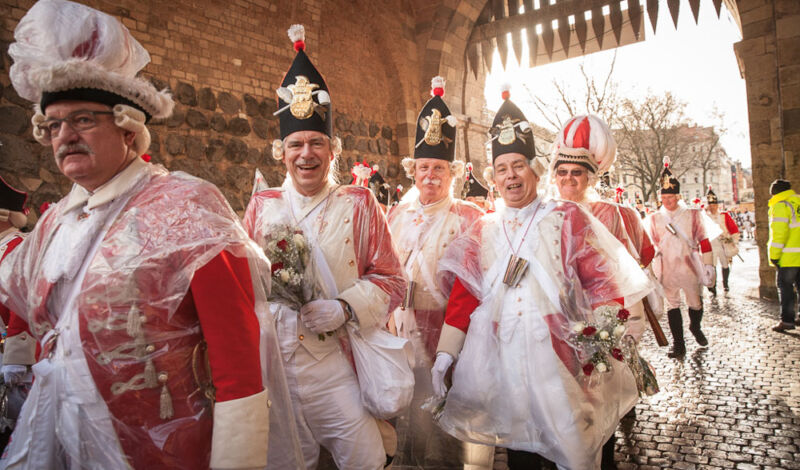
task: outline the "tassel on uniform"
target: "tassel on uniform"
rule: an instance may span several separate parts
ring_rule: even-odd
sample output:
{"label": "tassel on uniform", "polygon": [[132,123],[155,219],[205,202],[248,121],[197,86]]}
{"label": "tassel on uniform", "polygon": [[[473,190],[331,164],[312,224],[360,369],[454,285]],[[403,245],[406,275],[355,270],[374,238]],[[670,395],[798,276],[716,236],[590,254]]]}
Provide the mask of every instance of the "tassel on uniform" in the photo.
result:
{"label": "tassel on uniform", "polygon": [[127,318],[126,331],[130,337],[135,338],[141,333],[142,317],[140,314],[139,310],[135,305],[131,305]]}
{"label": "tassel on uniform", "polygon": [[144,356],[147,352],[147,347],[148,345],[145,339],[144,334],[140,331],[138,335],[134,339],[133,343],[135,348],[134,351],[136,356],[140,357]]}
{"label": "tassel on uniform", "polygon": [[144,371],[145,386],[149,388],[154,388],[158,386],[158,379],[155,367],[152,359],[147,359]]}
{"label": "tassel on uniform", "polygon": [[160,418],[164,420],[171,419],[174,414],[174,410],[172,402],[172,398],[167,386],[167,381],[168,377],[167,373],[163,372],[158,375],[158,380],[163,384],[160,395],[160,407],[159,414]]}

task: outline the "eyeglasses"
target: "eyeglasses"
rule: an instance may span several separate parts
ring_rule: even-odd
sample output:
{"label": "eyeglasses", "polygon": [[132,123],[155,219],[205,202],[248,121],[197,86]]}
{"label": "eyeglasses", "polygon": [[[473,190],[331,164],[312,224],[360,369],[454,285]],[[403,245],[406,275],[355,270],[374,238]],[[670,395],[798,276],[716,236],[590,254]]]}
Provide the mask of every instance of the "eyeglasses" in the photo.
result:
{"label": "eyeglasses", "polygon": [[49,141],[59,136],[62,128],[62,123],[65,123],[76,132],[83,132],[93,128],[98,124],[97,115],[114,115],[113,111],[100,111],[78,110],[68,114],[65,118],[59,119],[53,118],[47,119],[36,127],[44,134],[45,139]]}
{"label": "eyeglasses", "polygon": [[560,168],[556,170],[556,175],[560,177],[565,177],[569,175],[577,178],[582,176],[588,172],[586,169],[579,169],[577,168],[569,170],[567,169]]}

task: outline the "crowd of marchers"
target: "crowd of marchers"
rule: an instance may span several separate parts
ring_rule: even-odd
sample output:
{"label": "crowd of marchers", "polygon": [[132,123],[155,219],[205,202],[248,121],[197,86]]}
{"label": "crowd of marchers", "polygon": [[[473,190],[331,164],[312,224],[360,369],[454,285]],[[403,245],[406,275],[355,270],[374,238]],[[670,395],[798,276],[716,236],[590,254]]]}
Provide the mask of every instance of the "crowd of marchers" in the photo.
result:
{"label": "crowd of marchers", "polygon": [[[456,156],[456,120],[446,103],[444,78],[433,77],[430,98],[418,115],[413,154],[401,162],[414,186],[396,202],[374,168],[354,167],[352,185],[334,180],[342,144],[332,131],[334,96],[306,53],[304,28],[296,24],[288,30],[296,55],[277,90],[280,138],[272,144],[272,156],[286,166],[286,179],[279,188],[257,184],[241,221],[214,184],[148,161],[149,119],[169,117],[174,105],[170,95],[137,76],[150,56],[117,19],[91,8],[63,0],[40,0],[22,17],[9,50],[11,82],[18,94],[34,103],[33,132],[36,141],[52,148],[58,169],[74,183],[68,195],[45,211],[31,232],[24,234],[26,193],[0,184],[0,310],[6,330],[0,424],[7,440],[0,467],[11,469],[315,469],[324,446],[339,469],[379,469],[392,467],[492,469],[496,446],[507,449],[509,468],[614,469],[615,429],[641,397],[658,393],[658,374],[637,349],[642,334],[654,334],[660,345],[668,344],[659,322],[665,311],[673,342],[668,356],[679,360],[687,354],[682,303],[688,307],[688,330],[700,348],[710,343],[703,332],[703,286],[715,290],[718,263],[727,292],[731,259],[738,253],[739,225],[708,190],[708,211],[686,205],[667,161],[661,178],[660,208],[648,215],[614,199],[603,178],[615,161],[616,145],[607,124],[595,116],[574,116],[560,129],[549,157],[537,156],[531,126],[506,89],[490,130],[491,159],[484,186]],[[775,185],[772,220],[787,225],[770,240],[770,254],[788,295],[800,268],[793,268],[797,198],[784,181]],[[782,320],[780,331],[794,327],[794,310]],[[467,188],[454,186],[466,174]]]}

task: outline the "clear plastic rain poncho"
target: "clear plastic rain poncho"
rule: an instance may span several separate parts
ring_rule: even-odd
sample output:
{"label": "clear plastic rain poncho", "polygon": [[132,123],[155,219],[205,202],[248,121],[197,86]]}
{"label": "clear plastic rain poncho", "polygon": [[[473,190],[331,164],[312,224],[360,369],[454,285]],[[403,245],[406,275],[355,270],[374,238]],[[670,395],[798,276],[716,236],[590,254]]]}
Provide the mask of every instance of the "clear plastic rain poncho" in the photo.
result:
{"label": "clear plastic rain poncho", "polygon": [[[272,265],[273,281],[290,287],[302,282],[303,293],[296,299],[274,294],[271,300],[293,310],[312,300],[340,298],[347,301],[357,315],[361,326],[385,328],[390,311],[401,303],[406,283],[395,252],[385,218],[379,206],[366,188],[329,184],[316,196],[309,198],[303,207],[292,201],[291,179],[287,178],[282,187],[254,193],[244,216],[244,225],[254,240],[268,255],[272,251],[297,251],[298,258],[278,267]],[[275,236],[288,231],[300,236],[301,244],[278,245],[283,238]],[[287,330],[287,338],[296,336]],[[289,313],[281,312],[278,320]],[[281,270],[287,271],[287,276],[281,276]]]}
{"label": "clear plastic rain poncho", "polygon": [[[31,330],[43,346],[43,359],[34,366],[35,382],[6,455],[7,468],[55,469],[208,468],[212,441],[212,429],[225,402],[217,401],[215,408],[205,392],[216,386],[217,396],[237,389],[237,380],[252,381],[250,377],[236,379],[236,359],[227,357],[244,337],[255,338],[261,365],[260,387],[269,390],[269,454],[303,465],[273,323],[266,301],[269,287],[269,263],[260,249],[248,238],[226,200],[214,186],[182,173],[168,174],[161,166],[146,165],[123,194],[104,206],[93,209],[88,217],[64,216],[69,197],[47,211],[27,240],[5,260],[0,271],[0,299],[28,321]],[[234,312],[221,312],[201,319],[189,293],[194,274],[224,251],[228,256],[248,260],[237,281],[243,292],[252,291],[253,299],[230,291],[231,305],[254,306],[259,334],[237,337]],[[204,350],[211,365],[232,361],[230,370],[207,367]],[[229,338],[219,338],[219,329],[233,329]],[[85,259],[74,260],[74,251],[86,253]],[[84,222],[94,226],[87,230],[79,227]]]}
{"label": "clear plastic rain poncho", "polygon": [[483,213],[475,206],[448,196],[437,202],[426,206],[421,205],[418,198],[402,202],[391,210],[388,217],[393,239],[413,290],[412,294],[405,295],[409,306],[395,309],[394,318],[399,335],[412,340],[416,358],[414,370],[415,378],[414,400],[408,410],[396,420],[399,448],[393,464],[399,466],[411,466],[415,468],[437,468],[447,465],[457,466],[461,460],[462,447],[460,442],[436,427],[430,413],[420,408],[433,394],[431,369],[444,320],[449,291],[442,291],[436,278],[438,262],[451,242],[469,228]]}
{"label": "clear plastic rain poncho", "polygon": [[[706,223],[701,210],[688,208],[683,201],[678,201],[678,208],[671,213],[663,206],[655,213],[649,217],[649,232],[653,241],[658,248],[658,253],[653,262],[653,271],[665,289],[673,289],[692,284],[701,284],[695,267],[697,263],[692,261],[692,257],[700,256],[693,253],[700,249],[700,241],[712,239],[706,231]],[[713,223],[715,231],[711,235],[715,237],[721,233],[721,229]],[[666,225],[671,224],[675,228],[676,234],[672,235]]]}
{"label": "clear plastic rain poncho", "polygon": [[[254,194],[246,210],[244,225],[249,234],[268,255],[283,259],[282,265],[272,264],[273,295],[270,300],[283,355],[289,368],[295,366],[289,360],[297,348],[302,347],[319,362],[329,354],[338,354],[340,347],[349,355],[350,345],[348,333],[355,329],[364,334],[385,328],[390,312],[400,304],[406,285],[383,212],[371,192],[366,187],[340,186],[330,182],[316,195],[309,197],[299,195],[288,177],[281,188],[271,188]],[[348,303],[357,318],[332,332],[315,334],[300,321],[299,310],[304,303],[319,299],[342,299]],[[413,389],[413,384],[388,388],[384,397],[367,394],[364,387],[369,384],[391,384],[395,378],[371,376],[369,381],[358,381],[366,410],[389,407],[403,398],[397,391]],[[327,431],[341,425],[340,434],[347,434],[346,423],[327,423]],[[302,436],[304,447],[317,445],[315,436]],[[335,386],[327,376],[303,378]],[[295,402],[302,420],[302,404],[299,399]],[[332,402],[326,405],[335,407],[349,405]]]}
{"label": "clear plastic rain poncho", "polygon": [[[626,249],[596,220],[576,203],[543,201],[541,197],[519,211],[507,207],[478,221],[467,234],[452,243],[440,263],[440,282],[451,286],[457,278],[480,303],[472,314],[466,340],[453,372],[453,382],[440,416],[440,425],[451,434],[463,440],[539,453],[564,468],[579,469],[598,468],[601,448],[617,426],[618,421],[637,400],[636,384],[630,371],[613,350],[614,358],[597,354],[600,343],[618,341],[625,333],[616,317],[616,307],[602,307],[624,297],[629,302],[639,301],[652,287]],[[529,264],[521,279],[503,282],[513,252]],[[507,236],[512,217],[521,227]]]}

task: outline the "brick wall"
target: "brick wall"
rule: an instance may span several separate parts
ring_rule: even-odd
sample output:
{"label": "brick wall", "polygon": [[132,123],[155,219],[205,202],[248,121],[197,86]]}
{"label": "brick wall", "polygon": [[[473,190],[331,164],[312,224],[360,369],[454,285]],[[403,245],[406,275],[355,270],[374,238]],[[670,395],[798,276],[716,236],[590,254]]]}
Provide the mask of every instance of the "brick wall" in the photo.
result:
{"label": "brick wall", "polygon": [[[328,81],[334,108],[334,129],[344,142],[342,167],[349,183],[349,169],[356,160],[379,164],[390,181],[408,186],[398,162],[413,150],[413,133],[417,112],[428,97],[430,76],[424,77],[417,51],[429,46],[418,44],[417,22],[437,13],[440,7],[428,7],[419,12],[408,1],[234,0],[229,2],[176,0],[172,2],[87,0],[83,2],[119,18],[150,52],[152,61],[142,72],[159,87],[170,87],[177,101],[175,116],[164,121],[151,123],[153,161],[163,164],[172,170],[183,170],[218,184],[236,211],[242,212],[249,198],[255,168],[259,166],[271,185],[283,181],[283,166],[271,158],[271,141],[278,135],[274,93],[295,54],[285,31],[292,23],[303,23],[306,29],[307,52]],[[9,182],[32,193],[31,207],[60,198],[69,191],[70,183],[57,171],[50,149],[39,146],[30,135],[31,104],[17,97],[7,76],[11,61],[6,52],[17,23],[34,2],[29,0],[1,0],[0,48],[4,54],[0,63],[0,143],[0,172]],[[482,88],[482,79],[473,89]],[[477,98],[479,109],[483,98]]]}

